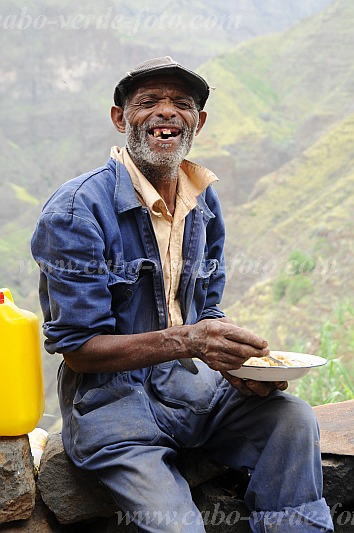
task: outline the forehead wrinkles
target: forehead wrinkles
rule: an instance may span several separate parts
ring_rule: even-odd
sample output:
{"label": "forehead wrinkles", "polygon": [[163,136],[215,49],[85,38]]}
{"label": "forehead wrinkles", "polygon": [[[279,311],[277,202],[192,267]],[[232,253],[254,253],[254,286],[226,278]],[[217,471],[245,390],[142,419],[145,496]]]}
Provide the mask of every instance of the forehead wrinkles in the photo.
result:
{"label": "forehead wrinkles", "polygon": [[192,91],[184,81],[180,80],[174,80],[163,78],[157,78],[145,80],[137,87],[134,88],[131,93],[130,99],[148,94],[149,95],[155,95],[159,97],[169,96],[174,97],[182,96],[193,100],[193,95]]}

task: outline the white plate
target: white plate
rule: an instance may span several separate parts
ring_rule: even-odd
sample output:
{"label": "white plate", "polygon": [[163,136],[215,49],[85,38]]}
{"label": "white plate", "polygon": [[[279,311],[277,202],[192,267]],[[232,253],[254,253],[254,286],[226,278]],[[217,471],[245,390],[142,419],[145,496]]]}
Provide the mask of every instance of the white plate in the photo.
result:
{"label": "white plate", "polygon": [[292,352],[272,351],[271,354],[284,356],[291,360],[292,359],[301,363],[301,365],[288,367],[273,366],[267,367],[242,365],[238,370],[230,370],[229,373],[237,377],[244,379],[249,379],[257,381],[287,381],[297,379],[305,375],[313,368],[325,365],[328,361],[324,358],[312,355]]}

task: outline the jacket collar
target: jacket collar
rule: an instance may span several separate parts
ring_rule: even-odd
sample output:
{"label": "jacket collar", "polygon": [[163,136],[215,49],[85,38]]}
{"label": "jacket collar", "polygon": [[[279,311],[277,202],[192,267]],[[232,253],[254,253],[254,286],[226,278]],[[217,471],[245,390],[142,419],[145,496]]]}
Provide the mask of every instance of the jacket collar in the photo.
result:
{"label": "jacket collar", "polygon": [[141,203],[138,198],[134,188],[128,172],[126,168],[120,163],[111,158],[106,165],[116,174],[116,181],[114,197],[114,202],[116,210],[119,214],[134,208],[141,207]]}
{"label": "jacket collar", "polygon": [[[125,166],[111,158],[106,165],[116,174],[116,180],[114,201],[116,210],[119,214],[138,207],[142,208],[142,205],[138,198],[129,174]],[[197,200],[200,211],[203,215],[203,218],[209,219],[215,217],[205,200],[205,192],[197,197]]]}

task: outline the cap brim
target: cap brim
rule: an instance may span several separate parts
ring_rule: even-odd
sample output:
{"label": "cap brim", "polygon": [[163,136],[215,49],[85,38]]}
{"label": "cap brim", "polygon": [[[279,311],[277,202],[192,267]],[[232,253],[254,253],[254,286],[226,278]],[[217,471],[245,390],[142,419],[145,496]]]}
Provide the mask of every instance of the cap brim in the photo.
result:
{"label": "cap brim", "polygon": [[129,92],[130,88],[135,85],[141,80],[161,74],[173,75],[176,74],[192,86],[195,92],[199,95],[201,108],[203,108],[208,98],[210,89],[206,81],[199,75],[185,68],[181,68],[178,64],[172,64],[170,65],[158,66],[151,68],[147,71],[141,71],[130,73],[120,80],[116,88],[115,95],[115,101],[116,105],[122,105],[123,99]]}

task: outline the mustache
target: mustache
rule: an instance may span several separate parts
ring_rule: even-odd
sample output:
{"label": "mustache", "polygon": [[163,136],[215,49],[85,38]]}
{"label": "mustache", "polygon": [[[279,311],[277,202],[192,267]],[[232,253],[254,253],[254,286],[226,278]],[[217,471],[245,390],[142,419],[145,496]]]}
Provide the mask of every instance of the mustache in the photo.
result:
{"label": "mustache", "polygon": [[148,126],[149,128],[163,126],[167,124],[173,126],[175,126],[181,128],[186,125],[184,122],[177,119],[161,120],[163,119],[155,119],[157,120],[153,120],[149,121],[149,125]]}
{"label": "mustache", "polygon": [[138,129],[142,129],[146,132],[152,129],[152,128],[165,127],[166,125],[170,126],[175,127],[181,130],[181,132],[185,132],[190,130],[187,125],[183,122],[175,119],[171,119],[167,120],[157,119],[159,120],[152,120],[147,123],[145,123],[139,127],[137,126]]}

